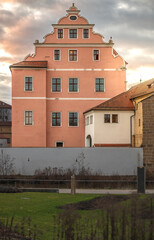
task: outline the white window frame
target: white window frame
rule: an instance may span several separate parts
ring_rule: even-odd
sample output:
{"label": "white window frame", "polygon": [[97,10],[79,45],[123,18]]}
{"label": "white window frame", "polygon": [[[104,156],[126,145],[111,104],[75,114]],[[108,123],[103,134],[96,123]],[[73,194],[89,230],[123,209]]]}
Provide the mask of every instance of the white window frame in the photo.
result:
{"label": "white window frame", "polygon": [[[59,49],[54,49],[53,52],[53,60],[56,61],[61,61],[61,50]],[[55,57],[55,51],[58,50],[59,50],[59,60],[56,60]]]}
{"label": "white window frame", "polygon": [[[33,126],[34,124],[34,111],[32,110],[24,110],[24,126]],[[32,112],[32,124],[27,125],[25,121],[26,113],[27,112],[30,111]]]}
{"label": "white window frame", "polygon": [[[29,76],[27,75],[25,76],[24,77],[24,92],[33,92],[34,90],[34,85],[33,87],[34,83],[33,85],[34,79],[33,81],[33,76]],[[31,77],[32,79],[32,90],[26,90],[25,86],[26,84],[26,77]]]}
{"label": "white window frame", "polygon": [[[78,29],[76,28],[69,28],[68,31],[68,39],[78,39]],[[77,30],[77,38],[70,38],[70,30]]]}
{"label": "white window frame", "polygon": [[[90,39],[90,29],[88,28],[83,28],[82,31],[82,39]],[[88,29],[89,32],[88,37],[89,38],[84,38],[84,29]]]}
{"label": "white window frame", "polygon": [[[79,112],[73,111],[69,111],[71,112],[68,112],[68,127],[74,127],[72,128],[76,127],[79,127]],[[69,113],[73,113],[77,113],[77,118],[78,122],[77,120],[77,126],[69,126]]]}
{"label": "white window frame", "polygon": [[[93,49],[92,53],[93,55],[93,61],[96,62],[100,61],[100,49]],[[94,52],[95,50],[99,51],[99,59],[97,60],[94,59]]]}
{"label": "white window frame", "polygon": [[[78,62],[78,49],[68,49],[68,61],[71,62]],[[69,60],[69,51],[77,51],[77,60],[73,61]]]}
{"label": "white window frame", "polygon": [[[62,92],[62,78],[58,77],[52,77],[51,80],[51,92],[53,93],[57,93],[57,94]],[[52,91],[52,79],[54,78],[59,78],[61,82],[61,91]]]}
{"label": "white window frame", "polygon": [[[57,28],[57,39],[64,39],[64,29],[63,28]],[[60,30],[58,29],[63,30],[63,38],[58,38],[58,30]]]}
{"label": "white window frame", "polygon": [[[51,114],[51,127],[55,128],[56,127],[62,127],[62,112],[58,111],[52,111]],[[60,126],[53,126],[52,123],[52,113],[60,113]]]}
{"label": "white window frame", "polygon": [[[74,93],[72,94],[76,93],[79,93],[79,78],[75,77],[69,77],[68,80],[68,93]],[[77,91],[69,91],[69,79],[72,78],[77,78]]]}
{"label": "white window frame", "polygon": [[[70,15],[69,17],[70,21],[77,21],[78,17],[77,15]],[[76,16],[76,19],[75,20],[71,20],[70,17],[72,16]]]}
{"label": "white window frame", "polygon": [[[95,93],[104,93],[105,91],[105,78],[104,77],[97,77],[96,76],[95,81],[94,85],[95,83],[94,89]],[[96,89],[96,80],[97,78],[101,79],[102,78],[104,79],[104,91],[101,91],[97,92]]]}
{"label": "white window frame", "polygon": [[90,124],[93,124],[93,115],[90,115]]}

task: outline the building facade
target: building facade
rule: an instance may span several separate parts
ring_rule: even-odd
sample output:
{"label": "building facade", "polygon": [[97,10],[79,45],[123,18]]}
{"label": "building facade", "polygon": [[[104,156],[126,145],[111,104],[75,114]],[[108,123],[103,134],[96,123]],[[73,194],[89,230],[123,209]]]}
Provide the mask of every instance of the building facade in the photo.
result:
{"label": "building facade", "polygon": [[90,109],[84,113],[85,117],[86,126],[85,127],[85,146],[90,147],[94,146],[97,147],[132,147],[132,137],[134,134],[134,107],[133,102],[129,99],[131,95],[131,91],[127,91],[114,97],[111,99]]}
{"label": "building facade", "polygon": [[107,42],[105,42],[102,35],[98,34],[93,31],[94,24],[90,24],[84,17],[80,16],[79,11],[73,4],[67,11],[67,14],[58,21],[58,24],[53,24],[53,32],[48,34],[44,38],[44,42],[35,41],[35,53],[26,57],[24,61],[10,66],[12,74],[12,147],[85,147],[85,122],[83,112],[105,101],[126,90],[126,63],[122,57],[114,50],[112,38]]}
{"label": "building facade", "polygon": [[8,104],[4,102],[0,101],[0,147],[11,147],[11,127],[12,123],[11,118],[11,105]]}

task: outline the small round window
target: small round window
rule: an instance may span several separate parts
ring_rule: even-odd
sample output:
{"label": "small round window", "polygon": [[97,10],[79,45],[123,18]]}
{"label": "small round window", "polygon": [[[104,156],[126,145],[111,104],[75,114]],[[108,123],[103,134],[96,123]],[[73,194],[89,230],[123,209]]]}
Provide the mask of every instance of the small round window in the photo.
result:
{"label": "small round window", "polygon": [[70,16],[70,20],[76,20],[77,18],[77,16]]}

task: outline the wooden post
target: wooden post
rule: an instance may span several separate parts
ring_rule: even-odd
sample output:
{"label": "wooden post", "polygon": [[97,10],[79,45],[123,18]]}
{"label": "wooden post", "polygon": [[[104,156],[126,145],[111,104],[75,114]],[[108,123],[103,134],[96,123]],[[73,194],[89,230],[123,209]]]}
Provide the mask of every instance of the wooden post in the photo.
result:
{"label": "wooden post", "polygon": [[71,176],[71,194],[74,195],[75,195],[76,191],[76,186],[75,175]]}

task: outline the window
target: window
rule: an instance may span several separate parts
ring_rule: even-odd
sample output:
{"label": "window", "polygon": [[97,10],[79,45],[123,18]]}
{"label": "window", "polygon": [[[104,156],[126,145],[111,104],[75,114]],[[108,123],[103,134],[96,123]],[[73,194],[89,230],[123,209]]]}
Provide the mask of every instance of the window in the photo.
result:
{"label": "window", "polygon": [[89,125],[89,117],[87,117],[87,125]]}
{"label": "window", "polygon": [[58,29],[58,38],[62,39],[63,37],[63,29]]}
{"label": "window", "polygon": [[52,78],[52,92],[61,92],[61,79],[59,78]]}
{"label": "window", "polygon": [[104,123],[110,123],[110,114],[104,114]]}
{"label": "window", "polygon": [[78,79],[76,78],[69,78],[69,92],[77,92],[78,90]]}
{"label": "window", "polygon": [[61,113],[59,112],[52,112],[52,126],[61,126]]}
{"label": "window", "polygon": [[78,126],[78,113],[76,112],[69,112],[69,126]]}
{"label": "window", "polygon": [[25,91],[32,91],[33,89],[33,84],[32,77],[25,77]]}
{"label": "window", "polygon": [[54,50],[54,60],[60,60],[60,50]]}
{"label": "window", "polygon": [[77,29],[70,29],[69,32],[69,38],[77,38]]}
{"label": "window", "polygon": [[95,91],[98,92],[104,92],[104,78],[96,78],[95,81]]}
{"label": "window", "polygon": [[63,147],[64,146],[64,142],[56,142],[56,147]]}
{"label": "window", "polygon": [[11,139],[9,138],[7,138],[7,144],[10,144],[11,143]]}
{"label": "window", "polygon": [[99,50],[93,50],[93,59],[95,60],[99,60]]}
{"label": "window", "polygon": [[118,114],[112,114],[112,123],[118,123]]}
{"label": "window", "polygon": [[76,20],[77,18],[77,16],[70,16],[70,20]]}
{"label": "window", "polygon": [[31,111],[25,111],[25,125],[32,125],[33,123],[33,112]]}
{"label": "window", "polygon": [[83,38],[89,38],[89,29],[83,29]]}
{"label": "window", "polygon": [[69,50],[69,61],[77,61],[77,50]]}
{"label": "window", "polygon": [[141,126],[141,120],[139,118],[139,126]]}
{"label": "window", "polygon": [[90,124],[93,124],[93,115],[91,115],[90,118]]}

